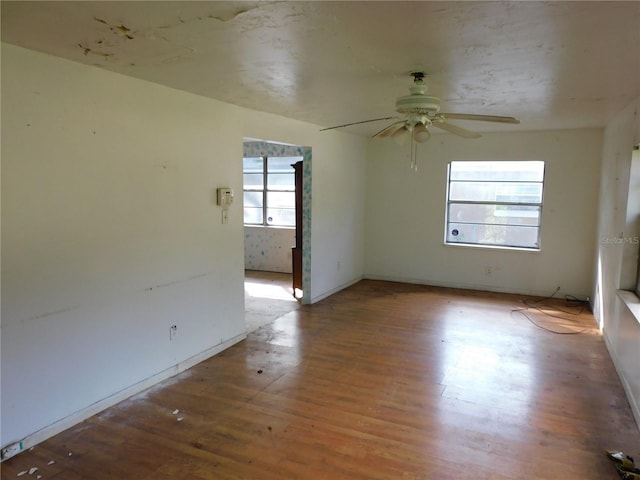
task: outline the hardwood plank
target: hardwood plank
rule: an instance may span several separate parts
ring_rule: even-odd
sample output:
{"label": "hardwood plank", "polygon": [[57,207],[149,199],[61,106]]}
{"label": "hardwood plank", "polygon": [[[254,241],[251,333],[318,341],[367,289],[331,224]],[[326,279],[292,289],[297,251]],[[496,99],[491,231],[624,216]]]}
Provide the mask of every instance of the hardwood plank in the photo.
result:
{"label": "hardwood plank", "polygon": [[[312,306],[302,306],[250,334],[246,340],[183,373],[109,409],[2,464],[1,479],[15,478],[18,473],[37,466],[42,478],[79,479],[133,478],[150,479],[381,479],[614,479],[618,476],[603,450],[616,447],[640,458],[640,434],[593,317],[553,299],[538,303],[556,319],[529,307],[520,296],[374,281],[363,281]],[[541,327],[573,334],[553,334]]]}

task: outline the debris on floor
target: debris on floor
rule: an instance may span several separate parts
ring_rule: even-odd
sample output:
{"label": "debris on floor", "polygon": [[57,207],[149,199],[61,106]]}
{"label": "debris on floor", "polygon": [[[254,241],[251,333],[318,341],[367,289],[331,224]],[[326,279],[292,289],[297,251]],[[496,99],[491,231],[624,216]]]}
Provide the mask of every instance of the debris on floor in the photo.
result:
{"label": "debris on floor", "polygon": [[[32,467],[28,470],[25,470],[18,473],[16,477],[20,477],[28,474],[28,475],[32,476],[40,469],[37,467]],[[42,478],[42,475],[37,475],[36,479],[38,479]]]}
{"label": "debris on floor", "polygon": [[[180,411],[179,409],[175,409],[172,413],[173,415],[177,415],[181,412]],[[185,418],[182,416],[178,417],[175,419],[179,422],[180,422]]]}
{"label": "debris on floor", "polygon": [[634,459],[630,456],[621,451],[613,450],[608,450],[606,453],[608,457],[612,460],[620,476],[624,480],[640,480],[640,469],[636,468],[634,463]]}

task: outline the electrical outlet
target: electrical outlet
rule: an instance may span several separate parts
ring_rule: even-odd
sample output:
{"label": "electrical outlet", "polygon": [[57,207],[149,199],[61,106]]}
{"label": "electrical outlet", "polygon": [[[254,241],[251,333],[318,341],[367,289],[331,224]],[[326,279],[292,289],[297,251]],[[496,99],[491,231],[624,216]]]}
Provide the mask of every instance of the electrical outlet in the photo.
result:
{"label": "electrical outlet", "polygon": [[170,326],[170,341],[175,339],[177,336],[177,325],[174,325]]}
{"label": "electrical outlet", "polygon": [[7,446],[1,450],[1,460],[3,461],[12,457],[19,453],[23,450],[23,446],[22,442],[17,442]]}
{"label": "electrical outlet", "polygon": [[492,267],[490,266],[485,266],[484,269],[485,276],[490,277],[492,274]]}

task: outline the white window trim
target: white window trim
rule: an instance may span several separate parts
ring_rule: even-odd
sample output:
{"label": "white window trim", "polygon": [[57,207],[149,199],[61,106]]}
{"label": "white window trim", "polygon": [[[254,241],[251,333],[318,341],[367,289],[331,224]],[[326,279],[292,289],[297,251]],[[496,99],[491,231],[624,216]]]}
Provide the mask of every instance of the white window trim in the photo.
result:
{"label": "white window trim", "polygon": [[[542,185],[542,195],[540,203],[532,202],[517,204],[510,202],[502,202],[472,201],[466,202],[450,201],[449,197],[451,182],[451,167],[452,161],[447,164],[447,177],[444,226],[444,232],[443,242],[445,246],[459,248],[473,248],[516,251],[532,253],[539,253],[542,249],[542,213],[544,202],[545,173],[543,174]],[[452,242],[448,241],[449,219],[450,203],[491,204],[495,204],[533,206],[540,206],[540,220],[538,226],[538,239],[537,246],[533,247],[529,247],[509,245],[488,244],[478,243]],[[487,162],[487,160],[463,160],[468,163],[479,162]],[[515,162],[521,161],[525,162],[529,160],[511,160]],[[546,163],[543,162],[545,170],[546,172]],[[499,159],[494,162],[499,162]]]}

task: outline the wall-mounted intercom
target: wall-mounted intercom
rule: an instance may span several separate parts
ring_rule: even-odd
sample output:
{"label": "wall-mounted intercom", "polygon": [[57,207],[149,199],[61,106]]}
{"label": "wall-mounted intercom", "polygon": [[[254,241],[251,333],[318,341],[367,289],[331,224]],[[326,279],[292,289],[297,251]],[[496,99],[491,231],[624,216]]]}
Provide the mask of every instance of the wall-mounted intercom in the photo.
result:
{"label": "wall-mounted intercom", "polygon": [[233,189],[226,187],[217,188],[217,205],[222,206],[222,223],[224,224],[228,223],[228,209],[233,203]]}
{"label": "wall-mounted intercom", "polygon": [[224,207],[228,207],[232,205],[233,201],[233,191],[231,188],[223,187],[217,189],[217,205]]}

